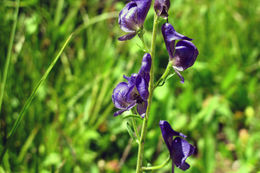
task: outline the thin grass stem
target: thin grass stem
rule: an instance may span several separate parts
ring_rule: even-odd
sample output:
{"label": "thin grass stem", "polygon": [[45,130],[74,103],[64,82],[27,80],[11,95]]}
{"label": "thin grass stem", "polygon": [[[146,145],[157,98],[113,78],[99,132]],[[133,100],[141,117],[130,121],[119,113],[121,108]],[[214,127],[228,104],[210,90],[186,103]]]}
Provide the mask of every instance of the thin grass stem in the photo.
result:
{"label": "thin grass stem", "polygon": [[67,46],[73,35],[73,33],[69,35],[69,36],[66,40],[62,47],[47,69],[42,77],[38,82],[36,86],[34,88],[28,99],[27,99],[14,124],[10,132],[7,137],[7,141],[5,146],[4,147],[3,151],[1,152],[0,159],[0,163],[1,163],[4,156],[9,146],[10,140],[11,138],[14,134],[21,122],[24,116],[26,111],[28,110],[30,105],[36,94],[39,88],[47,78],[50,72],[51,71],[58,60],[60,56],[64,50],[66,46]]}
{"label": "thin grass stem", "polygon": [[1,87],[0,96],[0,114],[1,112],[1,111],[3,99],[5,88],[7,78],[10,64],[11,60],[11,54],[13,46],[14,38],[17,24],[18,16],[19,12],[20,0],[17,0],[16,5],[14,17],[14,22],[12,27],[11,34],[9,42],[7,55],[6,62],[4,68],[3,79],[1,83],[2,83]]}

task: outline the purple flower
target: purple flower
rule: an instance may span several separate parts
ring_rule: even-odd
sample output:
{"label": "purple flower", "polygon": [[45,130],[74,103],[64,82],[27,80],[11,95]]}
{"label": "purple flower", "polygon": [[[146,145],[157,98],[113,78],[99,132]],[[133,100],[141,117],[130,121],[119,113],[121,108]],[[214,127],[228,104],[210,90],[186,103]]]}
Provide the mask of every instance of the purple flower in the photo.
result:
{"label": "purple flower", "polygon": [[145,114],[147,106],[147,101],[149,94],[148,85],[149,87],[150,76],[151,60],[152,62],[151,55],[147,53],[143,56],[142,64],[138,74],[133,74],[129,77],[124,76],[124,78],[129,82],[123,82],[119,83],[113,91],[112,100],[116,108],[121,109],[113,114],[115,116],[119,115],[126,111],[131,109],[135,106],[137,105],[137,111],[143,118]]}
{"label": "purple flower", "polygon": [[169,54],[171,60],[172,59],[174,58],[175,42],[177,40],[193,40],[175,31],[174,27],[170,24],[168,23],[164,23],[162,26],[161,30],[163,35],[167,50]]}
{"label": "purple flower", "polygon": [[154,5],[154,9],[157,15],[162,17],[166,19],[168,18],[168,11],[170,7],[170,0],[155,0]]}
{"label": "purple flower", "polygon": [[[182,71],[188,68],[193,65],[198,55],[198,51],[195,45],[191,42],[185,40],[193,40],[183,35],[176,32],[172,25],[168,23],[164,23],[162,27],[162,32],[166,46],[169,56],[170,60],[172,63],[175,71],[181,79],[182,82],[184,82],[184,78],[182,76],[179,71]],[[177,43],[176,48],[175,45],[175,41],[177,40],[182,40]]]}
{"label": "purple flower", "polygon": [[174,56],[173,67],[178,71],[182,71],[192,66],[194,63],[198,55],[198,51],[196,47],[192,42],[184,40],[182,40],[178,42],[175,49],[176,49],[175,52]]}
{"label": "purple flower", "polygon": [[127,3],[125,7],[123,8],[119,14],[119,17],[118,22],[122,30],[128,33],[128,34],[121,37],[117,40],[123,41],[128,40],[134,37],[137,33],[143,26],[143,24],[149,10],[151,4],[151,0],[132,0],[131,2]]}
{"label": "purple flower", "polygon": [[[160,126],[163,138],[167,146],[170,153],[170,156],[172,160],[172,172],[174,172],[174,165],[183,170],[187,170],[190,167],[188,163],[186,163],[186,159],[195,152],[195,147],[188,143],[186,140],[182,139],[187,137],[181,133],[177,132],[173,130],[168,122],[161,120],[159,124]],[[173,136],[178,136],[176,137],[173,140]]]}

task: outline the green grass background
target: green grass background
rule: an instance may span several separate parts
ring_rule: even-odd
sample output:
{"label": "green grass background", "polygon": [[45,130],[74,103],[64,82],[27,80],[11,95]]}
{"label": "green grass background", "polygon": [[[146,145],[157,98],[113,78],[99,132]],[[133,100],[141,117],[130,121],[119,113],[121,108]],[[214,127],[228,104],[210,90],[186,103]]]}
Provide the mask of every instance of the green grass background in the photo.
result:
{"label": "green grass background", "polygon": [[[141,42],[136,38],[126,42],[120,42],[116,39],[124,34],[117,23],[117,15],[127,1],[120,0],[59,0],[55,1],[35,0],[22,0],[18,18],[11,59],[0,117],[0,152],[6,144],[6,139],[26,100],[70,34],[77,31],[47,79],[39,89],[37,94],[10,142],[8,150],[0,167],[0,172],[77,172],[97,173],[102,172],[135,172],[137,144],[132,141],[126,129],[126,121],[121,116],[113,117],[115,109],[111,100],[112,91],[118,82],[123,81],[123,74],[128,75],[138,71],[143,54],[140,48]],[[175,130],[180,131],[188,136],[188,141],[197,147],[198,152],[187,160],[192,167],[186,173],[259,173],[260,169],[260,25],[260,6],[257,0],[246,1],[242,0],[171,0],[170,16],[169,21],[177,31],[193,39],[200,53],[194,66],[182,73],[186,81],[182,85],[176,75],[163,86],[155,90],[145,147],[145,164],[159,165],[168,157],[168,151],[162,139],[158,124],[160,120],[168,120]],[[15,8],[15,1],[3,0],[0,3],[0,80],[2,85],[3,74]],[[168,63],[168,56],[161,33],[158,31],[155,66],[157,80]],[[145,23],[145,41],[150,44],[153,18],[153,8],[151,8]],[[170,172],[171,163],[156,173]],[[183,171],[175,169],[177,173]]]}

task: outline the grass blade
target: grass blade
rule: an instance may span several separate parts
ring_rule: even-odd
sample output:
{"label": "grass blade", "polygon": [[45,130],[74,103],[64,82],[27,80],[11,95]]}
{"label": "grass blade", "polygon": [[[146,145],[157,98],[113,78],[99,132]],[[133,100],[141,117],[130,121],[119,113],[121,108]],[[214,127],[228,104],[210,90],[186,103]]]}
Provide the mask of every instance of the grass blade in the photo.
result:
{"label": "grass blade", "polygon": [[19,114],[19,115],[14,124],[9,134],[8,135],[6,144],[0,156],[0,164],[5,153],[8,148],[10,139],[14,134],[16,130],[21,122],[25,113],[28,109],[39,88],[46,79],[56,63],[63,51],[71,39],[73,35],[73,32],[66,40],[62,47],[54,59],[51,63],[46,71],[42,77],[38,82],[37,84],[30,95]]}
{"label": "grass blade", "polygon": [[3,98],[6,82],[9,69],[11,58],[11,53],[13,45],[15,32],[16,30],[17,23],[19,10],[20,2],[20,0],[17,0],[17,4],[15,9],[14,22],[12,27],[11,34],[9,42],[7,55],[6,62],[4,67],[3,80],[1,83],[2,83],[1,87],[0,96],[0,111],[1,113],[2,101],[3,103]]}

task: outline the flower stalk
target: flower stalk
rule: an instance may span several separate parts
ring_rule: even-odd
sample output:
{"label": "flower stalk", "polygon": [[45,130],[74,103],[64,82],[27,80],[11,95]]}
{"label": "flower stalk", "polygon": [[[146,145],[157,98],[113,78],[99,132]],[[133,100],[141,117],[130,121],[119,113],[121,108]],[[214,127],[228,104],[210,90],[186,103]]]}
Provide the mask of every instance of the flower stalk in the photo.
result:
{"label": "flower stalk", "polygon": [[156,83],[153,89],[153,91],[156,87],[161,86],[164,84],[167,79],[167,78],[170,74],[170,72],[172,68],[172,64],[170,61],[167,66],[167,67],[164,72],[160,78]]}
{"label": "flower stalk", "polygon": [[156,39],[156,35],[158,24],[158,17],[155,13],[154,17],[153,30],[152,34],[151,49],[151,53],[152,61],[150,73],[149,91],[148,104],[145,116],[144,117],[142,126],[141,133],[140,141],[138,147],[138,153],[137,160],[136,173],[141,173],[142,171],[142,164],[144,152],[144,145],[147,131],[147,127],[150,110],[151,105],[152,101],[153,92],[154,82],[154,59],[155,55]]}
{"label": "flower stalk", "polygon": [[[165,142],[169,150],[170,158],[164,163],[158,166],[148,167],[143,167],[144,147],[147,132],[149,116],[152,102],[153,92],[156,87],[161,86],[172,76],[176,73],[180,78],[182,83],[185,81],[179,71],[183,71],[193,65],[197,57],[198,53],[196,46],[190,41],[193,40],[175,31],[174,27],[168,22],[168,12],[170,5],[170,0],[155,0],[154,7],[155,12],[154,16],[151,46],[149,51],[147,47],[143,36],[144,34],[144,28],[143,24],[149,10],[152,0],[132,0],[120,11],[118,22],[122,30],[126,32],[126,35],[120,37],[118,41],[124,41],[129,40],[138,35],[143,45],[144,54],[141,67],[138,73],[134,73],[129,77],[123,76],[127,81],[118,84],[113,91],[112,100],[118,111],[114,113],[114,117],[120,115],[126,111],[130,111],[131,109],[135,109],[142,119],[141,133],[139,134],[134,119],[137,116],[130,115],[126,117],[132,117],[132,126],[131,128],[127,122],[127,128],[130,135],[138,144],[138,153],[137,158],[136,173],[142,173],[142,171],[159,169],[166,165],[171,158],[172,162],[172,173],[173,173],[175,165],[184,171],[190,167],[185,161],[190,155],[194,153],[195,148],[185,140],[186,136],[173,130],[167,121],[160,121],[160,125]],[[169,57],[169,62],[164,72],[158,81],[155,84],[154,77],[154,66],[157,30],[159,18],[164,18],[167,22],[162,25],[161,30]],[[174,73],[170,70],[172,69],[176,72]],[[178,137],[173,139],[173,135]],[[176,46],[175,41],[178,41]]]}
{"label": "flower stalk", "polygon": [[165,161],[160,165],[149,167],[142,167],[142,170],[145,171],[150,171],[160,169],[167,165],[171,159],[169,156],[166,161]]}

